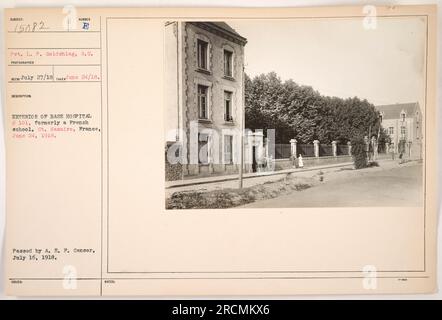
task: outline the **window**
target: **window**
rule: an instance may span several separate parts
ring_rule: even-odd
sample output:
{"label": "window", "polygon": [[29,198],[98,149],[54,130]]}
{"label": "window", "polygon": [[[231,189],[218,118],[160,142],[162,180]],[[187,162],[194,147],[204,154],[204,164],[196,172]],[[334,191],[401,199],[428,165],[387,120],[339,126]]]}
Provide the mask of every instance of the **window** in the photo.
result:
{"label": "window", "polygon": [[208,87],[203,85],[198,85],[198,105],[199,115],[199,119],[208,119]]}
{"label": "window", "polygon": [[380,123],[382,123],[383,117],[384,116],[380,115]]}
{"label": "window", "polygon": [[401,134],[404,138],[406,134],[406,127],[405,126],[401,126]]}
{"label": "window", "polygon": [[390,135],[394,134],[394,127],[389,127],[388,132]]}
{"label": "window", "polygon": [[233,52],[226,50],[224,50],[224,75],[228,77],[233,77]]}
{"label": "window", "polygon": [[225,114],[225,121],[233,121],[232,110],[232,92],[226,91],[224,91],[224,101],[225,111],[224,116]]}
{"label": "window", "polygon": [[229,164],[233,163],[232,151],[233,143],[233,136],[231,135],[225,135],[224,138],[224,163]]}
{"label": "window", "polygon": [[405,120],[405,116],[406,117],[405,113],[401,113],[401,119],[404,123]]}
{"label": "window", "polygon": [[197,42],[197,54],[198,64],[198,68],[206,70],[208,70],[208,42],[198,39]]}
{"label": "window", "polygon": [[198,135],[198,162],[201,164],[208,164],[209,162],[208,156],[209,152],[209,138],[208,134],[200,133]]}

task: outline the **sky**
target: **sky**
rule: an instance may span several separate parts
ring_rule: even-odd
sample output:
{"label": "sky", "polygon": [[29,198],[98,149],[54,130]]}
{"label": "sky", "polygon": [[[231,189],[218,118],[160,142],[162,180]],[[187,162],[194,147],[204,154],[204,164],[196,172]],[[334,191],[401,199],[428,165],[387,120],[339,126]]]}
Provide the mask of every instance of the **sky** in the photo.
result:
{"label": "sky", "polygon": [[251,77],[274,70],[284,80],[291,78],[299,84],[310,85],[322,94],[344,98],[357,96],[376,105],[419,101],[421,108],[424,102],[425,82],[426,27],[425,17],[378,17],[376,29],[365,29],[361,18],[343,18],[284,20],[245,20],[225,21],[239,33],[248,39],[245,49],[245,71]]}

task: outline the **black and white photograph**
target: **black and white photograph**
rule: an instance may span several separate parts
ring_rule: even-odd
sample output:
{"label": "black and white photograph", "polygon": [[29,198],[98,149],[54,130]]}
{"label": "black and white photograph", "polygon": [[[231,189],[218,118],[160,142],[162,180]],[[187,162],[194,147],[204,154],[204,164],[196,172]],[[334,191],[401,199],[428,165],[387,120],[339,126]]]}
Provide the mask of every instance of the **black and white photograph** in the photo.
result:
{"label": "black and white photograph", "polygon": [[165,69],[165,155],[166,209],[339,207],[365,206],[370,207],[418,207],[423,205],[423,182],[425,135],[426,24],[424,17],[374,17],[370,18],[325,18],[269,20],[189,21],[172,21],[165,23],[164,41]]}

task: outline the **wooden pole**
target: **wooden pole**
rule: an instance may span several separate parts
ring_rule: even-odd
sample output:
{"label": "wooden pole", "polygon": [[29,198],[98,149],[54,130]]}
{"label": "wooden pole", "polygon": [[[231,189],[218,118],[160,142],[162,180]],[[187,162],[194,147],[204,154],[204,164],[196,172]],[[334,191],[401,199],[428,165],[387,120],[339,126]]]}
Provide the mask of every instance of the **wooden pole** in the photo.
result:
{"label": "wooden pole", "polygon": [[244,67],[243,65],[242,82],[242,105],[241,114],[240,135],[240,152],[239,157],[240,155],[239,168],[239,176],[238,180],[239,184],[238,186],[241,190],[243,187],[243,180],[244,150],[244,138],[245,116],[245,76]]}

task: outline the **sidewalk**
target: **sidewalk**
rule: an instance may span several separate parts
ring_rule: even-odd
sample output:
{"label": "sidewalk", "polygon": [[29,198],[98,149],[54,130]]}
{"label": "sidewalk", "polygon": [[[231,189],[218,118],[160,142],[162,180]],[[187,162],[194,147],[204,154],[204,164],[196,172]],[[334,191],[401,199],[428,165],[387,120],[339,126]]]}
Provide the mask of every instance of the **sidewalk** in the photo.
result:
{"label": "sidewalk", "polygon": [[[248,179],[268,177],[274,176],[285,175],[291,173],[300,173],[318,170],[351,166],[353,166],[353,162],[344,162],[346,163],[330,164],[326,165],[316,166],[305,168],[295,168],[276,171],[264,172],[247,173],[243,174],[243,179]],[[189,180],[185,180],[169,181],[166,182],[166,189],[177,188],[182,187],[224,182],[229,181],[233,181],[238,180],[238,174],[232,174],[234,175],[229,175],[209,177],[197,178]],[[277,177],[278,179],[281,177]]]}

